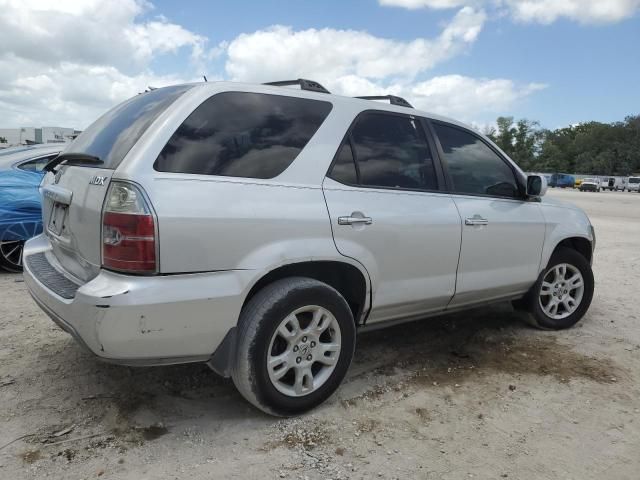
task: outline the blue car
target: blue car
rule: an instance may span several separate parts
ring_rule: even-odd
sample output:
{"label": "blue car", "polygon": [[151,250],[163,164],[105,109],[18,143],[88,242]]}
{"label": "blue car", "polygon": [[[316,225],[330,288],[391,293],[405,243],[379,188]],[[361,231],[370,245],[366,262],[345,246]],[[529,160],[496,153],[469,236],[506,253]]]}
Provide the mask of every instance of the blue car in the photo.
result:
{"label": "blue car", "polygon": [[41,207],[39,188],[44,173],[43,169],[49,162],[59,154],[64,147],[59,144],[53,145],[39,145],[9,148],[0,150],[0,267],[11,272],[17,272],[22,271],[22,252],[24,241],[42,232]]}
{"label": "blue car", "polygon": [[575,183],[575,177],[572,175],[560,173],[553,174],[548,182],[548,186],[552,187],[565,188],[573,188]]}

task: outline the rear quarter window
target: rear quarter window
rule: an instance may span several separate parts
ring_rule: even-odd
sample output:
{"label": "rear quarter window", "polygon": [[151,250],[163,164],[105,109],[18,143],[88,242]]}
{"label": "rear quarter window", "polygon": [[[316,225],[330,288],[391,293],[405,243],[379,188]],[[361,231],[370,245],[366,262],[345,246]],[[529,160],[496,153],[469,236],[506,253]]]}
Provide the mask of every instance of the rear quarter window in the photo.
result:
{"label": "rear quarter window", "polygon": [[154,164],[156,171],[167,172],[267,179],[278,176],[293,162],[322,124],[333,107],[329,102],[285,96],[242,92],[225,92],[213,96],[196,108],[171,137]]}
{"label": "rear quarter window", "polygon": [[22,163],[17,167],[22,170],[37,172],[42,172],[43,170],[49,162],[58,156],[58,153],[57,153],[42,157]]}

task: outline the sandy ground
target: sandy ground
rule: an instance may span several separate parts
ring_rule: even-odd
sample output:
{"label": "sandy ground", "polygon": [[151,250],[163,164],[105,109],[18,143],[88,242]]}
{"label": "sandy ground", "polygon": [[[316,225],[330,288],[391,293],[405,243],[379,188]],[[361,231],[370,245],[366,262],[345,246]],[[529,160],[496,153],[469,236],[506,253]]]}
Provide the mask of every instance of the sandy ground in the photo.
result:
{"label": "sandy ground", "polygon": [[595,260],[596,292],[592,307],[579,327],[561,333],[532,330],[507,305],[419,322],[359,336],[356,357],[345,383],[327,403],[307,416],[285,420],[268,417],[248,406],[228,380],[221,379],[201,365],[138,369],[104,365],[86,354],[36,307],[28,295],[20,275],[0,274],[0,479],[32,478],[175,479],[249,478],[332,479],[346,478],[487,479],[640,479],[640,325],[640,195],[630,193],[550,191],[550,196],[571,201],[587,209],[599,237]]}

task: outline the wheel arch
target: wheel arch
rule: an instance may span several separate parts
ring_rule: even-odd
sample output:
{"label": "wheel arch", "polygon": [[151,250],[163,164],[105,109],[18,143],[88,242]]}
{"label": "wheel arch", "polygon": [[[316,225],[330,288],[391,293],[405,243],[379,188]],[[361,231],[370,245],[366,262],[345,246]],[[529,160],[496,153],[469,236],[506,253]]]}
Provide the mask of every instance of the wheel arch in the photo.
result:
{"label": "wheel arch", "polygon": [[[352,311],[356,326],[363,323],[369,311],[371,303],[371,286],[368,274],[363,268],[345,261],[327,260],[309,260],[284,264],[273,268],[257,277],[249,289],[243,301],[241,311],[254,295],[267,285],[280,279],[295,276],[309,277],[324,282],[336,289],[340,294],[344,296]],[[237,341],[237,325],[232,327],[207,363],[210,368],[223,377],[229,377],[234,363]]]}
{"label": "wheel arch", "polygon": [[356,325],[363,322],[369,309],[370,301],[370,285],[368,274],[358,267],[348,262],[331,260],[310,260],[284,264],[270,270],[257,279],[251,287],[245,297],[242,307],[248,303],[255,294],[267,285],[277,280],[288,277],[297,276],[312,278],[327,284],[334,288],[344,297],[351,308]]}
{"label": "wheel arch", "polygon": [[566,247],[578,252],[591,264],[593,259],[593,248],[595,244],[595,233],[592,225],[584,211],[576,208],[570,208],[564,204],[542,203],[541,205],[546,223],[545,239],[540,259],[539,272],[545,270],[551,257],[559,247]]}
{"label": "wheel arch", "polygon": [[553,254],[560,248],[568,248],[576,251],[586,258],[589,263],[592,263],[593,257],[593,245],[591,239],[580,236],[570,236],[557,241],[554,247],[551,251],[543,264],[543,268],[545,268]]}

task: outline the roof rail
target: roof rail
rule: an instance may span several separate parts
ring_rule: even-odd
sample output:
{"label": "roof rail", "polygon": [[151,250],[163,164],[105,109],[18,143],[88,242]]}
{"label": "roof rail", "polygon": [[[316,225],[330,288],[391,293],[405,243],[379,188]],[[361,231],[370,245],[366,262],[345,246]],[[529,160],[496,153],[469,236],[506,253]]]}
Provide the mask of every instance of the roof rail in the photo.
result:
{"label": "roof rail", "polygon": [[305,90],[329,94],[330,92],[318,82],[311,80],[304,79],[300,78],[301,79],[270,82],[263,83],[265,85],[280,86],[299,85],[302,90]]}
{"label": "roof rail", "polygon": [[354,98],[369,100],[389,100],[391,105],[395,105],[404,107],[413,108],[413,106],[407,101],[404,98],[392,95],[386,95],[382,96],[359,96]]}

